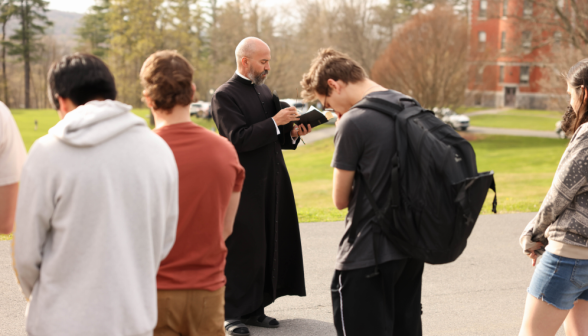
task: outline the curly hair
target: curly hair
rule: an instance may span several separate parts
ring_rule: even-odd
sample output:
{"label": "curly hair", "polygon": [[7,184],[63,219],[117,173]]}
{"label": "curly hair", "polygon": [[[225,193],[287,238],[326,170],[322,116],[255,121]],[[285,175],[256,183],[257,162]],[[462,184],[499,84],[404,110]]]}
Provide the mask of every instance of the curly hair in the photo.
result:
{"label": "curly hair", "polygon": [[141,84],[144,89],[143,93],[153,101],[153,108],[157,110],[162,110],[171,113],[172,108],[178,105],[184,106],[188,105],[192,102],[194,94],[192,87],[193,81],[194,70],[190,63],[181,55],[177,51],[167,50],[155,52],[143,64],[140,74]]}
{"label": "curly hair", "polygon": [[345,84],[352,83],[356,83],[368,77],[362,67],[354,60],[346,54],[342,53],[331,48],[326,49],[320,49],[316,58],[311,62],[311,66],[308,72],[304,74],[300,83],[303,89],[301,94],[304,101],[311,101],[316,99],[316,94],[329,96],[331,91],[327,80],[332,79],[335,81],[342,80]]}

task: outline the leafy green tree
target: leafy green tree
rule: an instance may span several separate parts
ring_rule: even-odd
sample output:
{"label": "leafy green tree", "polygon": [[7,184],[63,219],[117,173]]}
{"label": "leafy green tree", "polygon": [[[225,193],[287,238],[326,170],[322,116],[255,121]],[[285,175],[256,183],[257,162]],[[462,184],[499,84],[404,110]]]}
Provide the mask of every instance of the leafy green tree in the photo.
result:
{"label": "leafy green tree", "polygon": [[80,25],[76,31],[76,35],[78,36],[78,50],[91,53],[99,57],[104,58],[109,50],[110,28],[108,24],[107,17],[110,6],[110,0],[96,0],[95,5],[90,8],[89,12],[82,17]]}
{"label": "leafy green tree", "polygon": [[156,51],[164,48],[163,31],[167,28],[162,20],[163,0],[119,0],[110,4],[110,8],[108,12],[107,21],[110,28],[110,49],[108,53],[108,62],[117,82],[117,86],[120,100],[137,107],[141,104],[142,89],[138,78],[142,64],[149,55]]}
{"label": "leafy green tree", "polygon": [[2,88],[3,100],[5,104],[9,105],[8,90],[7,76],[6,69],[6,51],[7,47],[6,40],[6,27],[8,22],[15,13],[16,8],[14,4],[14,0],[2,0],[0,3],[0,24],[2,27],[2,36],[1,43],[2,49],[1,53],[2,65]]}
{"label": "leafy green tree", "polygon": [[15,0],[16,9],[14,16],[19,22],[19,26],[10,38],[11,42],[9,45],[9,54],[16,56],[23,62],[24,66],[25,105],[25,108],[30,108],[30,92],[31,70],[31,62],[36,59],[38,51],[43,47],[40,38],[45,34],[45,30],[54,24],[47,18],[47,11],[48,1],[40,0]]}

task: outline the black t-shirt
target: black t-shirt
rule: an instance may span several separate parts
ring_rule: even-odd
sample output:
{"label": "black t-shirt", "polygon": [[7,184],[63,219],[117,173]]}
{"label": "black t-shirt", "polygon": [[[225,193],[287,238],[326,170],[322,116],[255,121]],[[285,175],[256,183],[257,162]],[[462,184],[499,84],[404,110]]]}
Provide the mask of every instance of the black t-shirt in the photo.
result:
{"label": "black t-shirt", "polygon": [[[396,143],[394,134],[395,124],[391,118],[376,111],[359,108],[353,108],[341,117],[338,123],[335,139],[335,149],[331,166],[338,169],[350,171],[356,171],[354,186],[358,183],[359,176],[357,171],[361,171],[378,203],[383,205],[387,199],[391,167],[391,159],[396,151]],[[372,225],[374,214],[367,198],[364,193],[362,208],[362,213],[357,216],[360,222],[358,226],[358,234],[354,243],[350,245],[347,238],[342,240],[339,247],[336,265],[336,270],[350,270],[368,267],[375,265]],[[380,233],[375,236],[378,240],[378,263],[406,258]],[[392,90],[369,93],[366,97],[376,97],[388,100],[397,104],[400,98],[404,96],[400,93]],[[355,187],[351,194],[348,213],[345,221],[346,233],[350,228],[358,201]]]}

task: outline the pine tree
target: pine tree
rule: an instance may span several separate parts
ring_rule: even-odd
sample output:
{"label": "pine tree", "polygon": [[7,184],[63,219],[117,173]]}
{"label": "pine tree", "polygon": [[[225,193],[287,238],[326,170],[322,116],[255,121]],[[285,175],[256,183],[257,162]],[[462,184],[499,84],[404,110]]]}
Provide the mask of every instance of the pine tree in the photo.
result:
{"label": "pine tree", "polygon": [[89,12],[82,17],[79,28],[75,31],[78,38],[78,50],[90,53],[102,58],[106,57],[106,55],[109,49],[110,29],[108,24],[107,17],[110,6],[110,0],[96,0],[95,5],[91,7]]}
{"label": "pine tree", "polygon": [[111,3],[108,13],[108,22],[111,36],[108,57],[110,68],[116,80],[120,100],[126,103],[137,106],[141,105],[141,95],[142,89],[138,77],[142,64],[149,55],[164,47],[162,31],[165,27],[161,21],[163,0],[119,0]]}
{"label": "pine tree", "polygon": [[16,0],[15,5],[17,6],[14,17],[19,20],[19,28],[15,30],[14,35],[10,37],[9,52],[10,55],[18,56],[24,65],[25,99],[25,108],[30,108],[30,89],[31,67],[31,62],[35,60],[38,52],[41,48],[41,43],[40,38],[45,34],[45,30],[54,24],[47,18],[47,11],[48,1],[40,0]]}
{"label": "pine tree", "polygon": [[2,90],[3,100],[6,105],[9,105],[8,90],[7,76],[6,69],[6,51],[7,47],[6,40],[6,27],[8,22],[15,13],[14,0],[4,0],[0,2],[0,24],[2,27],[2,36],[1,43],[2,49],[1,53],[2,63]]}

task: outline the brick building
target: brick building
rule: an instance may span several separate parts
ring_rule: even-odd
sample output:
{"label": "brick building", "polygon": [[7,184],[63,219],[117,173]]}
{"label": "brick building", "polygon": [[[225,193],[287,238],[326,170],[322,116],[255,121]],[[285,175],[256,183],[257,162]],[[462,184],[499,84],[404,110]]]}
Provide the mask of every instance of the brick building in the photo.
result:
{"label": "brick building", "polygon": [[[554,96],[562,93],[547,92],[541,85],[541,79],[545,71],[554,71],[545,66],[546,58],[552,47],[558,46],[562,39],[561,32],[553,25],[542,25],[530,20],[535,16],[553,15],[528,0],[471,0],[469,22],[470,32],[469,79],[466,94],[466,106],[511,107],[533,109],[546,109]],[[558,6],[564,6],[564,0],[558,0]]]}

